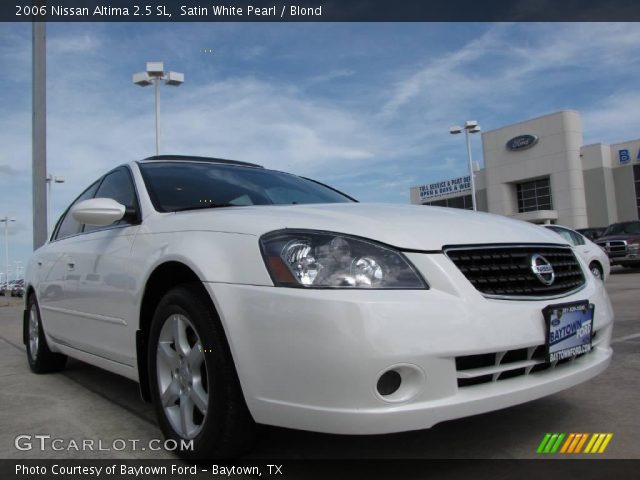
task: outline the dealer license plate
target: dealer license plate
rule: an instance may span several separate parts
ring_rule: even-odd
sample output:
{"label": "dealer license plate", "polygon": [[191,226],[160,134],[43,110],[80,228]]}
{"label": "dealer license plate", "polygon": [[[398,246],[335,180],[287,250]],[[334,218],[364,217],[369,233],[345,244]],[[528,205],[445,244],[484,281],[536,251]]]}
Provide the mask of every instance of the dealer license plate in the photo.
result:
{"label": "dealer license plate", "polygon": [[592,337],[594,306],[587,301],[573,303],[550,305],[543,310],[547,330],[546,357],[546,362],[553,362],[589,352],[592,347],[591,341]]}

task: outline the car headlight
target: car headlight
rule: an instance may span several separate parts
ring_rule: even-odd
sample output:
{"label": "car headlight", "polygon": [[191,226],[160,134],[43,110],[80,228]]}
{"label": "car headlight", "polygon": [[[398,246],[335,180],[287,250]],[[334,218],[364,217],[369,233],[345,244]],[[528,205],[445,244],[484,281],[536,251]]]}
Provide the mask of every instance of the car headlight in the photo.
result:
{"label": "car headlight", "polygon": [[373,241],[336,233],[304,230],[283,230],[265,234],[260,240],[261,251],[270,275],[276,286],[319,288],[409,289],[428,289],[427,284],[404,256],[398,251]]}

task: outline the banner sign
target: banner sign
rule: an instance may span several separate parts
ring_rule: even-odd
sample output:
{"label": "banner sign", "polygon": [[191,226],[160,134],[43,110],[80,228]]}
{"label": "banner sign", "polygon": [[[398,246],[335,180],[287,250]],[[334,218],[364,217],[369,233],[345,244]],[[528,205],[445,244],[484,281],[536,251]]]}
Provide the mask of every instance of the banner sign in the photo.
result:
{"label": "banner sign", "polygon": [[469,175],[419,186],[420,201],[429,200],[438,197],[461,193],[470,192],[471,190],[471,180]]}

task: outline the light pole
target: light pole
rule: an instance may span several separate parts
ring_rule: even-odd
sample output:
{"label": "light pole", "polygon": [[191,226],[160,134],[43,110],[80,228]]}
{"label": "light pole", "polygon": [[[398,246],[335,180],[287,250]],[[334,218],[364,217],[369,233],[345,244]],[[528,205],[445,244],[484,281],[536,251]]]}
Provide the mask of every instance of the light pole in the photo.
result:
{"label": "light pole", "polygon": [[464,127],[455,126],[449,128],[450,134],[460,134],[464,130],[466,141],[470,176],[473,210],[477,211],[476,194],[474,172],[470,140],[469,134],[474,134],[480,132],[481,129],[477,121],[466,121]]}
{"label": "light pole", "polygon": [[8,232],[8,228],[9,222],[15,222],[15,218],[11,218],[7,216],[3,217],[5,218],[0,218],[0,223],[5,222],[5,287],[6,285],[5,292],[5,296],[10,296],[9,287],[9,251]]}
{"label": "light pole", "polygon": [[184,81],[184,73],[170,71],[165,73],[163,62],[146,62],[146,72],[140,72],[133,75],[133,82],[142,87],[148,86],[155,83],[155,113],[156,135],[156,155],[159,155],[160,133],[160,82],[164,80],[166,85],[177,86],[181,85]]}
{"label": "light pole", "polygon": [[52,232],[51,226],[52,218],[51,214],[52,204],[52,183],[58,183],[60,184],[65,182],[64,177],[58,176],[53,176],[52,174],[48,174],[45,181],[47,185],[47,221],[48,235],[50,236]]}
{"label": "light pole", "polygon": [[14,261],[15,269],[15,280],[17,281],[21,279],[23,275],[24,271],[24,269],[22,266],[22,261]]}

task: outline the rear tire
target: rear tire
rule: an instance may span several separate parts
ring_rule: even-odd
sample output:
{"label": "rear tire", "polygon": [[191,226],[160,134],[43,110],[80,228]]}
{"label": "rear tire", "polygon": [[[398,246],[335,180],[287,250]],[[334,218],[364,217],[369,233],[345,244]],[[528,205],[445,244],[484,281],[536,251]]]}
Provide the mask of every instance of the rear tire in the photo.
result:
{"label": "rear tire", "polygon": [[[218,316],[198,284],[190,284],[177,287],[169,291],[158,304],[151,325],[148,354],[149,378],[151,394],[159,423],[166,438],[177,441],[177,455],[189,460],[233,458],[245,452],[252,446],[255,435],[256,426],[247,408],[224,332]],[[193,441],[193,449],[181,448],[181,440]]]}
{"label": "rear tire", "polygon": [[32,372],[39,374],[56,372],[61,371],[65,367],[67,359],[66,355],[52,352],[48,346],[42,325],[38,303],[34,293],[29,296],[27,307],[28,315],[25,326],[26,332],[26,349],[29,366]]}

